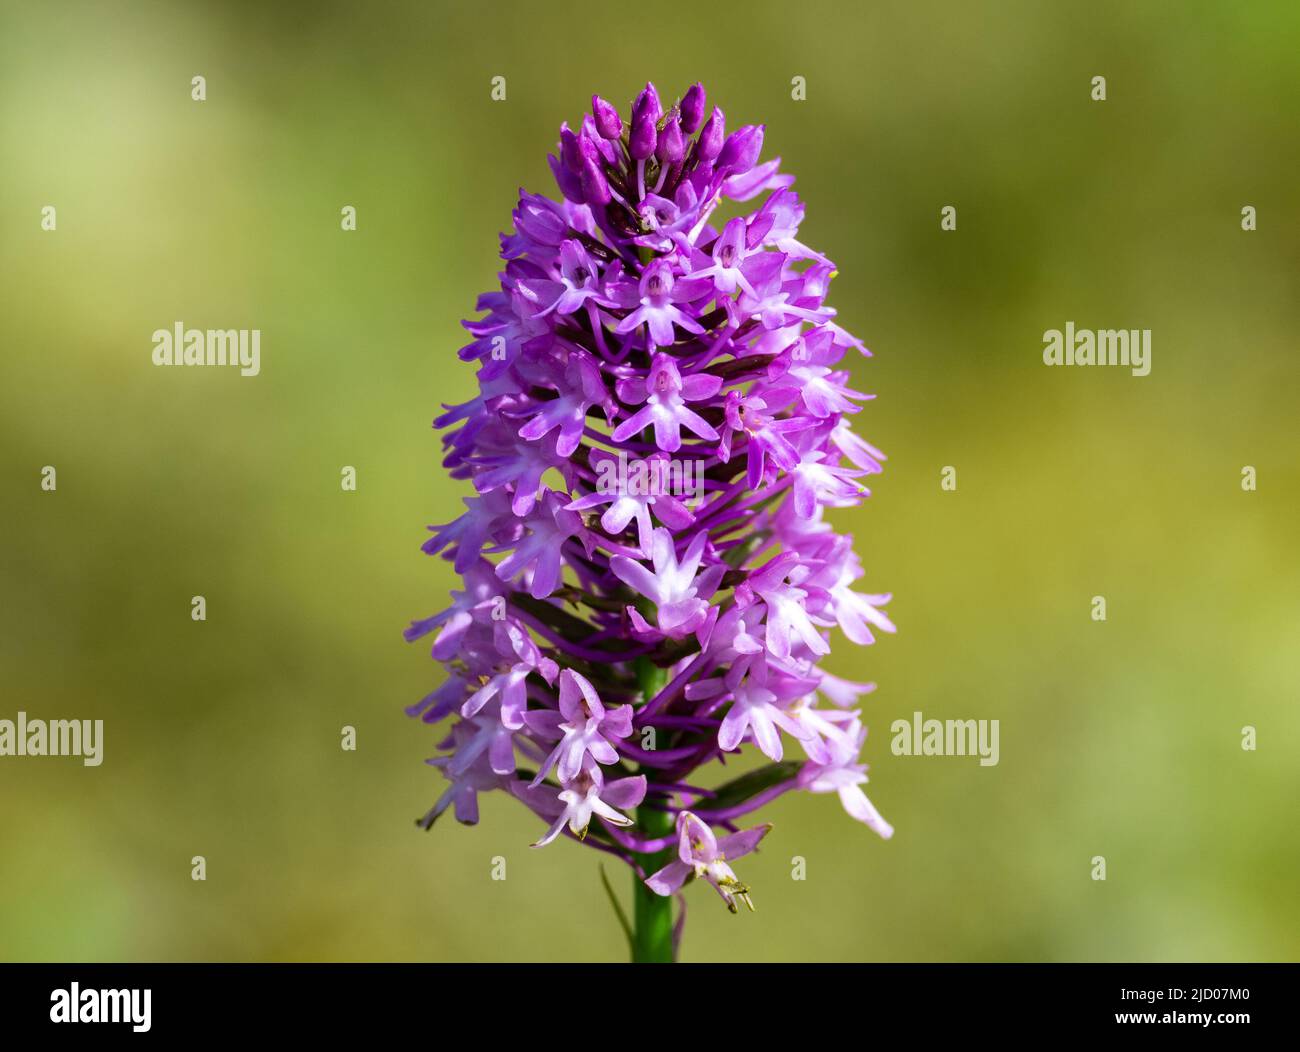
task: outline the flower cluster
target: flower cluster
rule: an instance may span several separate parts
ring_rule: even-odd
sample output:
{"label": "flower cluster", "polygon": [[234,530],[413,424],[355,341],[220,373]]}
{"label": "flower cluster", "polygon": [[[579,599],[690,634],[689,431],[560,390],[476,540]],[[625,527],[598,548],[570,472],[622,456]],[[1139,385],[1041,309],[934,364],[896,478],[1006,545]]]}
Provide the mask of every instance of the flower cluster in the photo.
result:
{"label": "flower cluster", "polygon": [[[434,634],[432,652],[448,679],[408,712],[426,722],[454,721],[434,760],[450,784],[422,822],[427,827],[450,806],[461,822],[477,821],[479,792],[503,789],[545,821],[537,847],[566,835],[629,862],[655,894],[671,895],[695,875],[707,879],[733,911],[750,896],[728,864],[754,848],[770,826],[738,827],[740,819],[789,789],[838,794],[846,812],[886,838],[893,832],[862,792],[864,725],[853,705],[871,686],[838,678],[818,668],[835,625],[857,645],[895,629],[881,608],[890,597],[853,590],[864,573],[851,541],[824,521],[824,509],[857,505],[868,493],[860,479],[881,470],[882,453],[850,431],[849,419],[867,396],[848,388],[845,352],[869,353],[824,304],[835,266],[797,238],[804,207],[775,159],[760,164],[764,127],[727,128],[697,83],[666,113],[652,84],[637,96],[627,122],[599,96],[576,132],[564,124],[551,164],[561,200],[521,191],[512,233],[502,236],[500,288],[482,295],[460,358],[478,363],[479,394],[440,417],[448,470],[474,486],[461,517],[432,529],[423,551],[452,560],[464,583],[447,610],[409,626],[408,640]],[[701,484],[694,502],[657,487],[598,487],[612,457],[683,464]],[[767,765],[712,789],[698,784],[694,774],[748,745],[767,756]],[[758,205],[718,226],[710,222],[720,203],[763,199]],[[672,862],[646,873],[645,857],[672,848]],[[659,814],[658,835],[647,834],[636,810]]]}

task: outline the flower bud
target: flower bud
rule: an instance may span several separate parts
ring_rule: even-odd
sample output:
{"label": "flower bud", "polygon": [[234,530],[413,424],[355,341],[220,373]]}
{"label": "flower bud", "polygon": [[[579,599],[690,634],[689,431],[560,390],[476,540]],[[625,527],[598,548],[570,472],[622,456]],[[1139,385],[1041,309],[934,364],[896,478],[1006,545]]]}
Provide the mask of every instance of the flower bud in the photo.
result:
{"label": "flower bud", "polygon": [[592,96],[592,111],[596,127],[601,137],[608,140],[618,140],[622,133],[622,122],[617,110],[608,102],[597,95]]}
{"label": "flower bud", "polygon": [[681,103],[680,109],[682,131],[688,136],[693,134],[700,126],[704,118],[706,99],[705,92],[701,84],[697,83],[688,90]]}
{"label": "flower bud", "polygon": [[717,159],[717,168],[728,169],[731,175],[742,174],[751,170],[756,163],[761,152],[764,134],[764,126],[744,126],[728,137]]}
{"label": "flower bud", "polygon": [[552,154],[547,157],[557,184],[562,194],[567,200],[579,204],[583,202],[583,194],[579,176],[564,164],[561,160]]}
{"label": "flower bud", "polygon": [[650,157],[654,152],[657,142],[657,134],[654,120],[644,112],[633,117],[629,140],[629,153],[634,160],[642,161]]}
{"label": "flower bud", "polygon": [[714,107],[711,115],[700,134],[696,147],[696,157],[701,162],[712,162],[719,154],[723,146],[725,138],[725,115],[720,108]]}
{"label": "flower bud", "polygon": [[680,162],[685,153],[685,145],[677,114],[675,112],[669,116],[664,128],[659,132],[655,153],[658,160],[664,165]]}
{"label": "flower bud", "polygon": [[633,105],[632,114],[634,122],[639,117],[648,117],[652,123],[657,123],[664,114],[655,88],[652,83],[647,83],[646,87],[637,97]]}
{"label": "flower bud", "polygon": [[580,174],[580,183],[586,203],[596,208],[610,202],[611,196],[600,153],[595,141],[582,136],[578,143],[581,160]]}
{"label": "flower bud", "polygon": [[575,174],[581,173],[581,156],[579,148],[579,138],[566,124],[561,125],[560,141],[561,158],[567,168]]}

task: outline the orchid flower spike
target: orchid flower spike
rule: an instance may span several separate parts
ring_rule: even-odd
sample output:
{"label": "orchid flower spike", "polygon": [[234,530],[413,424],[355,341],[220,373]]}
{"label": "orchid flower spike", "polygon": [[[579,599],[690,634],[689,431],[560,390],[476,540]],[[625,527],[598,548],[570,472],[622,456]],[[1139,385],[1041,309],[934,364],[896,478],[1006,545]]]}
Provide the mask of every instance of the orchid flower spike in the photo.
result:
{"label": "orchid flower spike", "polygon": [[[697,83],[673,100],[648,83],[624,112],[598,93],[578,122],[562,125],[549,161],[556,188],[547,194],[522,191],[501,245],[500,282],[479,297],[459,357],[478,371],[474,395],[438,414],[446,472],[472,489],[459,516],[440,516],[421,549],[448,562],[460,581],[438,611],[410,622],[406,639],[430,639],[432,658],[445,675],[407,710],[422,729],[438,725],[431,764],[447,782],[419,824],[428,829],[445,812],[467,825],[478,821],[481,794],[498,792],[521,802],[541,823],[535,846],[578,844],[629,865],[639,916],[666,918],[632,932],[637,959],[671,959],[672,903],[696,877],[708,882],[732,912],[754,908],[749,889],[732,867],[768,834],[771,825],[745,819],[785,791],[807,792],[846,812],[846,828],[889,838],[894,830],[867,796],[865,700],[875,685],[831,675],[822,666],[833,645],[869,646],[896,629],[886,610],[890,598],[825,511],[860,507],[870,494],[863,480],[882,471],[886,455],[852,430],[868,413],[871,395],[858,390],[869,353],[826,302],[836,265],[799,239],[805,208],[779,158],[764,159],[765,126],[732,122]],[[741,756],[758,761],[728,781],[721,764]]]}

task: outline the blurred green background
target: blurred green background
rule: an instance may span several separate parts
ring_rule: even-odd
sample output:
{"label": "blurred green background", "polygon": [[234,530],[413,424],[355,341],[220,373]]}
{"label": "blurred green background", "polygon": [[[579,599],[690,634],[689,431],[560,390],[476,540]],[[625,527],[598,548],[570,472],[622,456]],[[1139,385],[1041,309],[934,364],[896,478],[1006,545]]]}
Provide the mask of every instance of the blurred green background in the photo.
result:
{"label": "blurred green background", "polygon": [[[854,362],[855,386],[878,394],[855,426],[891,457],[866,506],[841,516],[901,631],[864,651],[838,640],[830,668],[881,684],[867,703],[872,798],[899,832],[886,844],[846,817],[833,797],[786,796],[767,812],[777,829],[745,869],[759,913],[732,918],[706,888],[692,887],[685,960],[971,960],[1287,959],[1300,954],[1300,605],[1297,308],[1300,6],[1289,3],[908,3],[711,4],[693,9],[544,4],[4,4],[0,24],[0,417],[2,717],[105,719],[105,762],[0,758],[0,957],[11,959],[621,960],[626,951],[598,883],[596,854],[569,843],[531,852],[538,823],[511,799],[486,797],[480,826],[413,826],[446,783],[423,763],[438,736],[400,711],[441,680],[425,649],[401,642],[406,621],[440,609],[453,582],[448,565],[419,554],[425,524],[454,518],[467,487],[444,478],[431,417],[473,390],[473,370],[455,358],[476,293],[495,283],[497,244],[520,186],[552,193],[545,155],[594,90],[625,104],[648,77],[673,99],[698,77],[734,124],[761,121],[809,207],[802,237],[840,264],[831,301],[876,357]],[[262,329],[262,375],[151,366],[151,332],[174,323]],[[1153,329],[1153,373],[1043,367],[1042,332],[1065,325]],[[1001,763],[891,756],[889,722],[919,710],[929,717],[1001,719]],[[357,466],[358,492],[340,491],[341,466]],[[940,232],[939,210],[957,206],[958,231]],[[1089,100],[1092,76],[1108,77],[1108,101]],[[1258,468],[1258,492],[1241,491],[1241,466]],[[45,464],[58,467],[57,493],[38,487]],[[358,751],[339,749],[343,724],[357,727]],[[958,491],[940,491],[942,466],[957,467]],[[42,206],[57,206],[57,232],[40,230]],[[1107,857],[1108,880],[1089,879],[1092,856]],[[1258,751],[1241,750],[1242,726],[1258,728]],[[190,100],[192,76],[207,78],[207,102]],[[188,616],[196,594],[208,599],[206,624]],[[342,233],[339,209],[351,204],[359,230]],[[1109,602],[1107,623],[1089,619],[1096,594]],[[207,857],[207,882],[189,879],[196,854]],[[1246,204],[1258,208],[1257,232],[1239,227]],[[807,77],[807,101],[791,101],[793,76]],[[490,100],[495,75],[507,77],[507,101]]]}

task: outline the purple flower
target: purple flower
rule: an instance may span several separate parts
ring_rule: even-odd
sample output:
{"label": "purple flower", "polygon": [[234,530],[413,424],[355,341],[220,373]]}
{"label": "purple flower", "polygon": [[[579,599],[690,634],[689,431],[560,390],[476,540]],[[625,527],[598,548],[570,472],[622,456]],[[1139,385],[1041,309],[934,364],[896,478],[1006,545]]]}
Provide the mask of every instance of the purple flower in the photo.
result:
{"label": "purple flower", "polygon": [[728,137],[717,159],[717,168],[727,170],[730,175],[744,174],[753,168],[761,151],[764,137],[764,128],[760,126],[745,126]]}
{"label": "purple flower", "polygon": [[463,592],[451,591],[452,605],[446,610],[429,618],[413,622],[404,634],[408,641],[423,637],[436,628],[440,630],[431,651],[433,657],[440,661],[452,660],[458,652],[465,634],[476,619],[487,615],[493,598],[497,593],[494,567],[485,560],[480,560],[477,564],[466,568],[464,576],[465,586]]}
{"label": "purple flower", "polygon": [[558,263],[558,278],[543,277],[520,280],[520,289],[528,299],[536,303],[542,309],[534,316],[540,318],[554,311],[562,315],[571,315],[590,300],[600,303],[602,299],[599,271],[580,241],[569,239],[560,244]]}
{"label": "purple flower", "polygon": [[524,719],[528,727],[544,740],[559,738],[559,743],[543,763],[532,784],[540,784],[554,767],[561,783],[571,782],[583,768],[599,764],[616,764],[619,758],[613,739],[627,738],[631,733],[632,706],[628,705],[606,710],[592,684],[584,677],[566,668],[559,676],[559,710],[539,709],[526,713]]}
{"label": "purple flower", "polygon": [[[647,784],[644,776],[628,777],[605,784],[599,767],[581,769],[565,787],[557,792],[541,787],[520,788],[521,783],[514,783],[512,788],[545,817],[553,817],[552,824],[545,834],[531,846],[542,847],[552,842],[567,825],[572,833],[583,840],[593,817],[599,817],[603,822],[620,827],[632,826],[633,821],[617,809],[634,809],[644,798]],[[540,798],[528,799],[532,794],[542,794]]]}
{"label": "purple flower", "polygon": [[765,477],[769,456],[777,468],[789,472],[800,464],[800,455],[784,436],[784,432],[801,429],[807,422],[800,418],[779,420],[765,413],[768,407],[765,399],[756,395],[744,396],[735,389],[727,393],[724,410],[727,427],[720,444],[720,457],[725,464],[730,462],[733,433],[743,433],[746,439],[745,447],[747,459],[747,485],[756,490]]}
{"label": "purple flower", "polygon": [[619,286],[623,305],[633,305],[633,311],[616,325],[615,332],[621,335],[634,332],[644,325],[649,333],[650,348],[672,345],[676,339],[674,324],[688,332],[698,334],[704,331],[694,318],[680,309],[676,304],[700,298],[700,283],[686,280],[679,281],[674,275],[671,263],[661,259],[647,265],[633,293],[627,285]]}
{"label": "purple flower", "polygon": [[580,532],[582,528],[581,521],[576,514],[561,505],[561,499],[554,491],[548,490],[543,504],[535,508],[524,522],[527,532],[526,538],[515,543],[511,552],[497,567],[497,577],[504,581],[510,580],[522,572],[531,576],[529,594],[536,599],[546,598],[559,586],[562,567],[563,546],[568,538]]}
{"label": "purple flower", "polygon": [[526,703],[525,681],[530,674],[537,673],[548,683],[553,682],[558,672],[558,667],[552,659],[544,656],[529,636],[517,624],[499,623],[494,630],[494,644],[498,662],[498,671],[484,682],[464,703],[460,714],[467,718],[475,716],[491,701],[496,700],[500,706],[501,720],[508,728],[515,729],[523,726]]}
{"label": "purple flower", "polygon": [[738,600],[744,604],[756,596],[766,605],[766,644],[768,652],[774,657],[782,659],[788,658],[794,645],[801,644],[818,656],[830,653],[830,648],[812,620],[805,601],[808,593],[787,581],[787,577],[801,568],[800,556],[794,552],[786,552],[756,572],[738,591]]}
{"label": "purple flower", "polygon": [[841,466],[839,450],[825,447],[824,439],[819,441],[811,431],[803,431],[796,437],[795,446],[801,461],[790,471],[794,478],[794,507],[802,518],[811,518],[819,507],[847,507],[857,504],[863,494],[862,489],[850,480],[863,475],[864,471]]}
{"label": "purple flower", "polygon": [[620,399],[632,405],[646,403],[645,407],[619,425],[612,436],[615,441],[623,441],[646,427],[653,428],[655,441],[659,448],[667,452],[674,452],[681,448],[681,429],[685,428],[702,439],[718,439],[718,432],[687,405],[686,401],[698,401],[713,397],[723,384],[719,377],[706,374],[694,374],[683,379],[674,360],[667,354],[660,353],[655,355],[647,377],[620,381],[617,388]]}
{"label": "purple flower", "polygon": [[[499,788],[510,783],[493,770],[488,756],[480,751],[469,764],[456,765],[459,755],[459,751],[426,761],[429,765],[443,769],[451,783],[418,824],[427,830],[449,806],[453,806],[456,819],[463,824],[472,825],[478,822],[478,793]],[[459,748],[474,738],[474,726],[467,721],[455,726],[448,739],[440,744],[440,748]]]}
{"label": "purple flower", "polygon": [[[648,480],[640,485],[628,478],[626,455],[622,460],[605,451],[593,449],[590,454],[590,460],[598,475],[597,491],[580,497],[565,507],[578,512],[609,504],[599,521],[602,529],[611,537],[620,536],[632,521],[636,521],[640,554],[651,556],[653,529],[651,512],[668,527],[675,530],[684,529],[694,521],[694,517],[682,501],[669,492],[657,492]],[[654,453],[643,462],[643,473],[650,479],[658,469],[661,477],[671,477],[671,465],[665,453]],[[622,464],[622,477],[618,472]]]}
{"label": "purple flower", "polygon": [[780,706],[778,695],[762,684],[747,679],[732,692],[732,704],[719,730],[718,743],[721,749],[728,751],[736,749],[748,732],[758,748],[773,761],[782,760],[783,749],[778,727],[797,737],[805,737],[806,733],[797,721]]}
{"label": "purple flower", "polygon": [[608,404],[608,395],[603,385],[599,368],[594,359],[583,351],[577,351],[570,355],[563,375],[554,381],[555,398],[528,409],[532,418],[518,431],[518,437],[530,441],[542,438],[554,429],[560,429],[554,451],[558,457],[570,457],[578,447],[583,431],[588,410],[591,406]]}
{"label": "purple flower", "polygon": [[639,562],[620,554],[610,559],[610,568],[614,575],[656,607],[657,626],[650,626],[634,606],[628,606],[627,611],[636,632],[647,635],[681,639],[703,628],[707,622],[711,608],[707,601],[715,592],[725,568],[715,564],[697,575],[707,538],[704,532],[696,534],[679,563],[671,534],[665,527],[654,530],[651,547],[652,571]]}
{"label": "purple flower", "polygon": [[743,902],[750,911],[754,909],[747,886],[740,882],[728,862],[752,852],[772,827],[766,824],[717,839],[709,826],[691,812],[684,810],[677,815],[678,858],[649,877],[645,883],[659,895],[672,895],[691,877],[703,877],[714,887],[732,913],[738,912],[737,901]]}
{"label": "purple flower", "polygon": [[[477,368],[477,392],[438,414],[446,472],[473,487],[460,516],[440,516],[422,550],[450,561],[464,582],[434,614],[410,623],[407,639],[432,638],[431,654],[446,673],[407,712],[423,724],[449,723],[430,762],[449,781],[421,825],[452,808],[461,822],[477,822],[479,793],[500,791],[520,801],[545,823],[538,847],[564,835],[627,863],[639,875],[638,908],[662,908],[694,876],[706,878],[733,911],[753,904],[730,864],[755,848],[770,826],[737,831],[739,820],[786,791],[837,795],[847,814],[887,838],[893,830],[865,796],[863,698],[875,688],[827,674],[820,666],[838,633],[863,646],[895,628],[883,609],[889,594],[870,588],[850,537],[832,527],[826,509],[858,507],[869,494],[860,479],[882,472],[885,455],[850,429],[871,396],[852,389],[851,374],[870,352],[839,324],[827,297],[836,266],[798,240],[805,209],[778,157],[763,160],[764,127],[746,124],[728,134],[724,115],[697,83],[668,108],[649,84],[623,114],[598,94],[578,125],[563,125],[549,161],[557,192],[520,192],[511,231],[502,236],[500,285],[480,297],[460,359]],[[730,782],[710,775],[737,751],[765,759]]]}
{"label": "purple flower", "polygon": [[657,160],[664,166],[680,163],[684,154],[684,143],[679,115],[671,115],[658,135],[655,153]]}
{"label": "purple flower", "polygon": [[701,262],[712,261],[710,265],[694,271],[690,276],[695,279],[710,278],[716,291],[728,296],[736,291],[738,287],[752,297],[758,296],[745,274],[743,265],[752,254],[763,255],[760,249],[751,250],[747,248],[746,239],[747,225],[744,217],[735,217],[727,223],[721,235],[716,239],[710,256],[701,256]]}
{"label": "purple flower", "polygon": [[720,108],[715,106],[697,141],[694,159],[701,165],[712,165],[722,148],[725,138],[725,115]]}
{"label": "purple flower", "polygon": [[801,768],[798,780],[801,787],[812,793],[837,793],[846,812],[852,817],[865,824],[884,839],[892,838],[894,828],[884,820],[862,790],[861,785],[867,783],[866,766],[856,761],[866,736],[866,730],[854,714],[842,714],[851,718],[848,727],[839,735],[828,739],[828,755],[822,763],[810,761]]}

